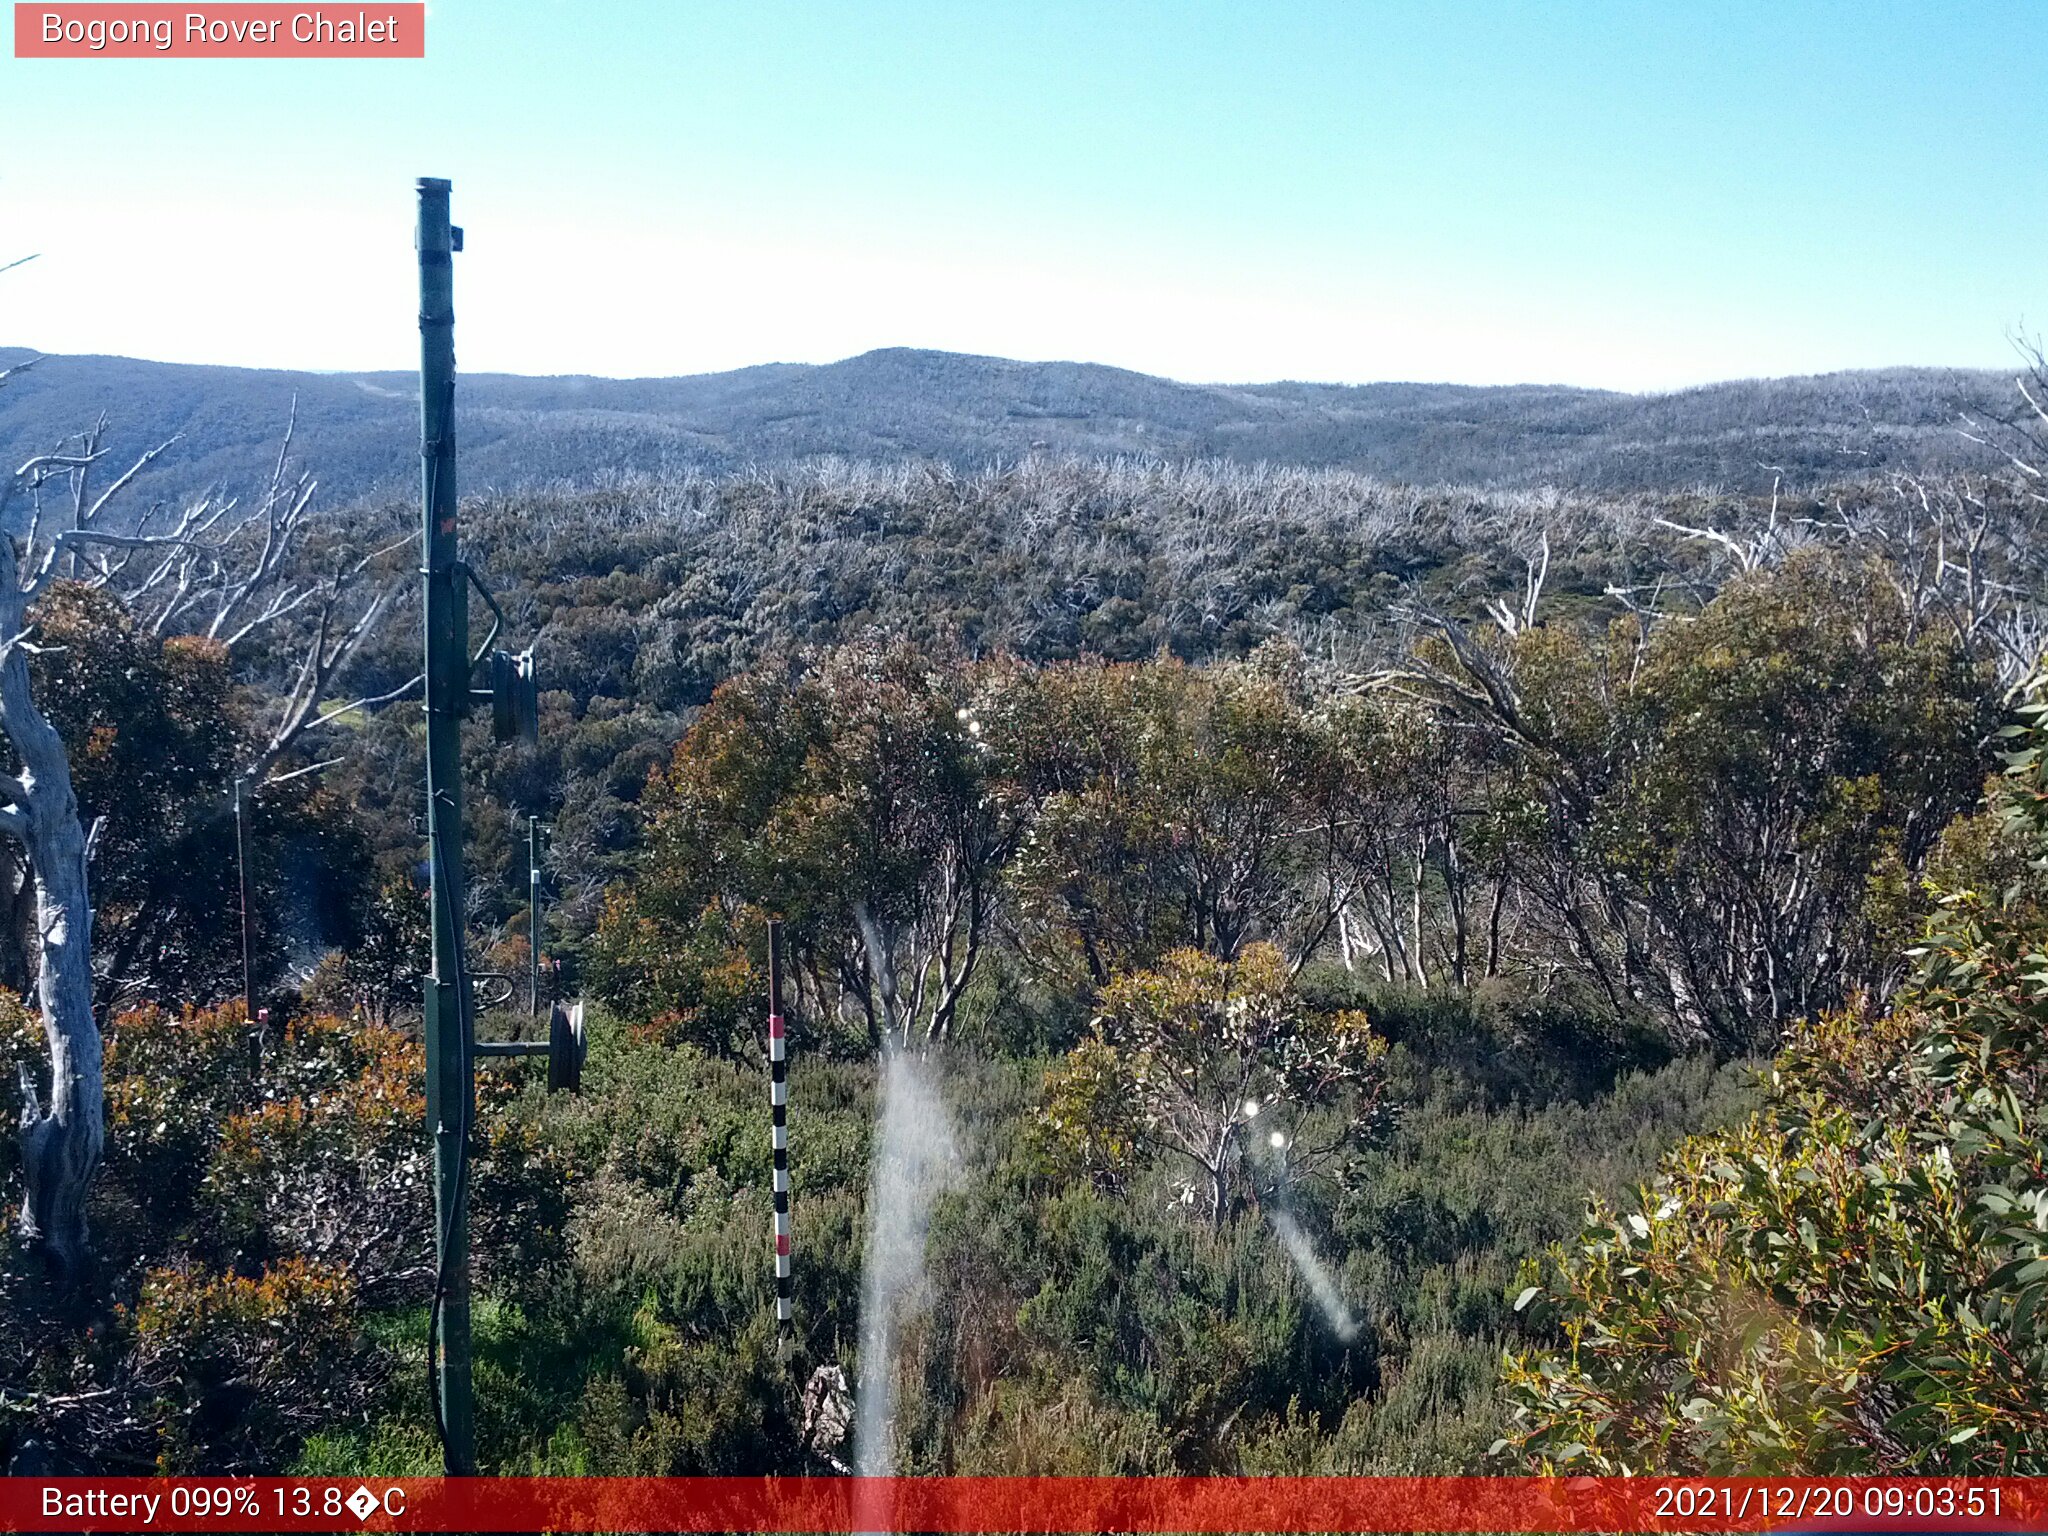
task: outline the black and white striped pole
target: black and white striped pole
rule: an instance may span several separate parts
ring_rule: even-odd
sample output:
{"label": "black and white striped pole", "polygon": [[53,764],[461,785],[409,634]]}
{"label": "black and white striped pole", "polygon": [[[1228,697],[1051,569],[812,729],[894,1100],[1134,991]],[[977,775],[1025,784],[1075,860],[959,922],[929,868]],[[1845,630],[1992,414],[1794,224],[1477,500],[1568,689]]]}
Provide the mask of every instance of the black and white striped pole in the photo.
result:
{"label": "black and white striped pole", "polygon": [[787,1132],[787,1070],[785,1021],[783,1011],[781,920],[768,920],[769,1012],[768,1018],[772,1141],[776,1308],[779,1351],[786,1357],[790,1348],[793,1324],[793,1297]]}

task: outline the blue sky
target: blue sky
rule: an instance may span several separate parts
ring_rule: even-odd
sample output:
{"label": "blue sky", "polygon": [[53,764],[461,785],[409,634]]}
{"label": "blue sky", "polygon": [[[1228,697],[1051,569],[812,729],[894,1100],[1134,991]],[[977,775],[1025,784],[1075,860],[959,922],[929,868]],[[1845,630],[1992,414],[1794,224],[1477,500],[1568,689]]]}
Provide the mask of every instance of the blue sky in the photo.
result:
{"label": "blue sky", "polygon": [[426,61],[0,60],[0,256],[41,255],[0,280],[0,342],[181,360],[340,369],[412,366],[411,178],[448,175],[471,243],[458,268],[459,349],[467,369],[674,375],[770,361],[824,361],[886,344],[1104,362],[1195,380],[1396,378],[1673,388],[1710,379],[1902,364],[2009,366],[2009,333],[2048,312],[2048,90],[2042,89],[2048,3],[1846,4],[1389,4],[1316,0],[1005,0],[734,0],[431,0]]}

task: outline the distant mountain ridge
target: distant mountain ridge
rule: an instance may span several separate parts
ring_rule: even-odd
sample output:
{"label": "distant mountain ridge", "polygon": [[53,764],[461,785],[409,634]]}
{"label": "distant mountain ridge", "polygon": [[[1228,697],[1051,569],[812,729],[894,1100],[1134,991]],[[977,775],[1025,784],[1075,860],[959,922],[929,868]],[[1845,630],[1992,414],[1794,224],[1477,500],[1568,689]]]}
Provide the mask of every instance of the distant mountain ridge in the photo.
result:
{"label": "distant mountain ridge", "polygon": [[[1590,490],[1768,487],[1779,474],[1795,485],[1871,470],[1940,468],[1981,462],[1955,429],[1960,409],[2010,396],[2011,378],[1994,372],[1910,368],[1719,384],[1669,394],[1639,395],[1557,386],[1488,387],[1405,383],[1193,385],[1096,364],[1042,363],[894,347],[823,365],[769,364],[714,374],[652,379],[463,375],[457,407],[465,490],[507,489],[622,472],[724,471],[832,455],[872,461],[927,457],[969,467],[1037,452],[1251,460],[1343,467],[1406,482],[1570,486]],[[409,494],[417,471],[416,380],[406,372],[336,374],[170,364],[115,357],[47,356],[0,391],[0,450],[21,458],[106,414],[117,456],[179,434],[181,443],[151,470],[150,494],[172,500],[214,485],[245,486],[260,474],[297,395],[296,457],[317,475],[328,498]],[[0,347],[0,369],[36,355]]]}

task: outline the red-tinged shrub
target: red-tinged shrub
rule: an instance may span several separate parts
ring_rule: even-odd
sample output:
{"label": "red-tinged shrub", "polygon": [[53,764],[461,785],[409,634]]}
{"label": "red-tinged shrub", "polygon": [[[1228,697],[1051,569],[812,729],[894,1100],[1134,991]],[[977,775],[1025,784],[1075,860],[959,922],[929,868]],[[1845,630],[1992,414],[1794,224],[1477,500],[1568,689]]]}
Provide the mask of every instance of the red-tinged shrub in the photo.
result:
{"label": "red-tinged shrub", "polygon": [[383,1375],[360,1342],[357,1286],[346,1268],[293,1257],[252,1276],[212,1275],[171,1268],[150,1271],[133,1312],[134,1373],[155,1396],[159,1470],[166,1473],[272,1470],[287,1464],[300,1439],[315,1428],[345,1416],[373,1394]]}

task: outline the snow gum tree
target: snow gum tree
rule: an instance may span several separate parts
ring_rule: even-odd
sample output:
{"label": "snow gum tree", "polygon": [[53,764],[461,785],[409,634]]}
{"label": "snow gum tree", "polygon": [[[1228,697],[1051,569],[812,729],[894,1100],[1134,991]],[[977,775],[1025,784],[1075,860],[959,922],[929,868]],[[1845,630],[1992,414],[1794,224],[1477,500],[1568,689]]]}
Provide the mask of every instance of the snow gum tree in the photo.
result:
{"label": "snow gum tree", "polygon": [[[103,1042],[94,1006],[93,911],[89,875],[97,831],[82,818],[68,746],[38,696],[30,658],[37,654],[36,605],[62,581],[103,589],[154,634],[197,633],[227,648],[261,629],[303,636],[303,654],[283,708],[242,773],[261,787],[305,770],[277,772],[277,764],[304,736],[342,714],[393,698],[410,689],[323,710],[319,699],[390,609],[397,585],[378,576],[388,549],[346,554],[324,573],[304,553],[315,482],[289,472],[292,432],[288,425],[266,492],[248,502],[210,495],[167,515],[159,505],[120,517],[121,494],[172,442],[149,449],[102,487],[94,478],[108,456],[105,419],[55,450],[29,457],[0,481],[0,734],[12,772],[0,772],[0,830],[15,846],[15,878],[32,886],[25,950],[49,1058],[45,1082],[24,1066],[20,1074],[20,1137],[24,1187],[18,1231],[60,1277],[77,1271],[87,1252],[86,1205],[104,1142]],[[0,372],[2,386],[33,363]]]}

